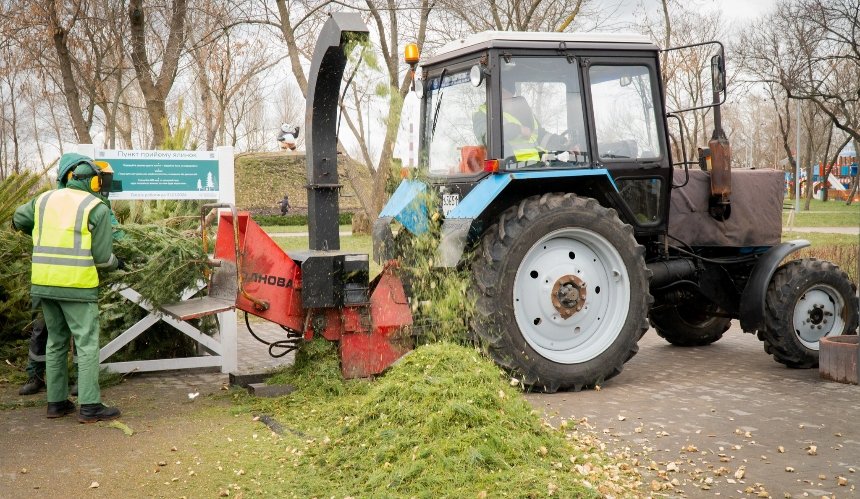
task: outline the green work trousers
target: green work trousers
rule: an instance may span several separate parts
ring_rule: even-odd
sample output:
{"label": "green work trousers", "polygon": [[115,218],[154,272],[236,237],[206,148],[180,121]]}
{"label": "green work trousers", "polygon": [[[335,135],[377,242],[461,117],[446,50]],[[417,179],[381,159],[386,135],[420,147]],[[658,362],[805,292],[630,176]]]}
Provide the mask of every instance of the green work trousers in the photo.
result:
{"label": "green work trousers", "polygon": [[70,335],[74,337],[78,360],[78,404],[95,404],[101,402],[99,383],[99,331],[98,306],[96,302],[76,302],[41,298],[41,305],[48,331],[48,338],[46,352],[46,378],[48,402],[60,402],[68,399],[69,394],[68,379],[68,353],[70,342]]}

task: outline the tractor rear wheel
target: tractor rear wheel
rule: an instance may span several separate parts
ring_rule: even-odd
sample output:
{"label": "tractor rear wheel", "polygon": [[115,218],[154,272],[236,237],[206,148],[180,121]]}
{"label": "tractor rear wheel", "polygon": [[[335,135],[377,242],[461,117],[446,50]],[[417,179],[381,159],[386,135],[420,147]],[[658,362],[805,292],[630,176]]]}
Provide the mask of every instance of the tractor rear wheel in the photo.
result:
{"label": "tractor rear wheel", "polygon": [[491,358],[520,377],[525,385],[548,392],[564,389],[578,390],[597,385],[621,372],[623,366],[638,350],[637,342],[648,328],[647,311],[651,301],[643,247],[637,244],[631,226],[623,223],[614,210],[601,206],[596,200],[563,193],[554,193],[527,198],[505,211],[484,235],[472,265],[473,282],[472,289],[477,298],[476,313],[472,322],[473,329]]}
{"label": "tractor rear wheel", "polygon": [[830,262],[813,259],[803,259],[789,262],[778,268],[769,285],[766,295],[765,329],[758,332],[759,339],[763,340],[765,351],[773,356],[775,360],[791,368],[813,368],[819,365],[819,341],[821,337],[855,334],[858,324],[858,305],[857,289],[846,273]]}
{"label": "tractor rear wheel", "polygon": [[720,308],[711,303],[702,304],[686,302],[679,305],[668,305],[653,308],[650,313],[650,321],[659,336],[676,346],[687,347],[705,346],[718,341],[729,328],[731,323],[731,318],[715,316],[712,314]]}

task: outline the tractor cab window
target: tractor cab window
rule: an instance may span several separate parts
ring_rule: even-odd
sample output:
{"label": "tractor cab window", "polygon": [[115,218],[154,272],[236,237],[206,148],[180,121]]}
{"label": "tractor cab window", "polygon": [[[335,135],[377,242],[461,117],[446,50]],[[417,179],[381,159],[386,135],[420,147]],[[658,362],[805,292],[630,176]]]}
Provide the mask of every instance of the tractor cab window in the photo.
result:
{"label": "tractor cab window", "polygon": [[651,72],[647,66],[592,65],[589,70],[598,152],[600,160],[629,159],[655,159],[661,157],[662,153],[657,128],[657,118],[654,107]]}
{"label": "tractor cab window", "polygon": [[427,161],[430,173],[434,175],[471,175],[483,170],[483,165],[486,158],[486,81],[477,86],[470,83],[469,70],[460,72],[446,73],[441,77],[430,78],[427,84],[423,134]]}
{"label": "tractor cab window", "polygon": [[502,148],[503,165],[505,169],[540,167],[557,167],[568,168],[585,165],[588,160],[587,143],[582,108],[582,97],[579,81],[578,64],[568,62],[567,57],[515,57],[507,56],[500,61],[501,70]]}

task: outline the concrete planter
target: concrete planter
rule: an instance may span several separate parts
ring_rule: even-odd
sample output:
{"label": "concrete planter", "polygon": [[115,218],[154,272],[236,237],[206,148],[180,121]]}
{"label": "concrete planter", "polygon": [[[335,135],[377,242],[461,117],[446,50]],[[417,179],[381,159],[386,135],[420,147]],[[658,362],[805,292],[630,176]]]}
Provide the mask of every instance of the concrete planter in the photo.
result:
{"label": "concrete planter", "polygon": [[826,337],[820,339],[819,364],[819,371],[822,378],[844,383],[856,384],[860,383],[860,336],[854,335]]}

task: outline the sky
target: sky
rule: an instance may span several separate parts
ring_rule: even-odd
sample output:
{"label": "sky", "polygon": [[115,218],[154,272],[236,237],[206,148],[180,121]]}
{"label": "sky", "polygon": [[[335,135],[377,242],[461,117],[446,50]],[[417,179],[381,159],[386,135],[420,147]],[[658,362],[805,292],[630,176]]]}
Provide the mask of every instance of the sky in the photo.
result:
{"label": "sky", "polygon": [[[777,0],[678,0],[689,6],[693,5],[700,10],[719,10],[728,21],[743,22],[759,16],[768,12],[775,6]],[[621,17],[631,17],[639,4],[644,5],[646,9],[659,13],[662,8],[661,0],[618,0],[621,5],[619,11]]]}

